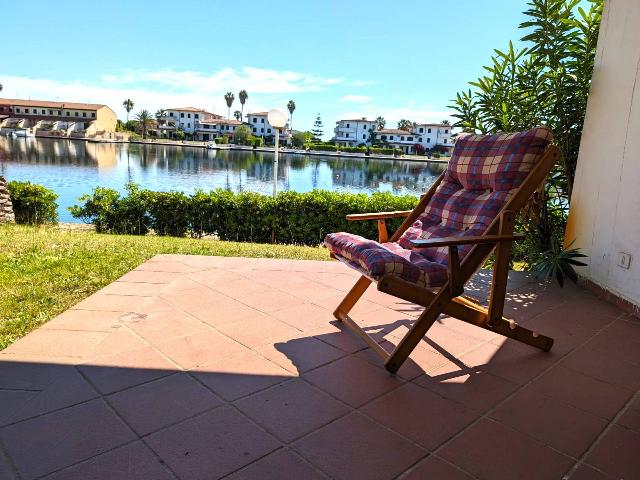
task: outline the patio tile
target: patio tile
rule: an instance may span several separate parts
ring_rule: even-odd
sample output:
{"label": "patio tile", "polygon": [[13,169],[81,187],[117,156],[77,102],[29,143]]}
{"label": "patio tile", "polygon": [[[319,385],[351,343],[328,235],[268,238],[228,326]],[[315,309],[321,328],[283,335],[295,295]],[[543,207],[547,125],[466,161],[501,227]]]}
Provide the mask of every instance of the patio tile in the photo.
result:
{"label": "patio tile", "polygon": [[161,351],[184,369],[191,369],[200,366],[209,364],[221,359],[247,352],[246,348],[235,341],[215,331],[212,330],[208,332],[202,332],[159,343],[155,346]]}
{"label": "patio tile", "polygon": [[261,313],[253,308],[229,297],[217,292],[208,292],[205,294],[192,293],[180,308],[197,319],[211,326],[216,327],[248,318],[259,315]]}
{"label": "patio tile", "polygon": [[[448,361],[444,356],[430,348],[424,343],[419,343],[411,353],[410,357],[405,361],[396,374],[400,377],[407,380],[411,380],[425,374],[425,372],[430,372],[436,370]],[[369,348],[357,353],[357,355],[378,367],[384,368],[384,363],[380,356]],[[390,354],[397,345],[388,341],[383,341],[379,343],[381,347]]]}
{"label": "patio tile", "polygon": [[324,427],[296,442],[293,447],[310,461],[333,478],[340,480],[366,479],[371,480],[387,480],[398,475],[424,456],[426,452],[394,433],[359,414],[355,412]]}
{"label": "patio tile", "polygon": [[457,401],[478,412],[485,412],[514,391],[518,386],[514,383],[486,372],[479,371],[472,368],[460,367],[452,362],[434,371],[421,376],[413,381],[418,384],[447,398]]}
{"label": "patio tile", "polygon": [[305,336],[301,331],[285,323],[263,314],[259,314],[240,321],[219,326],[218,330],[224,334],[232,338],[238,342],[250,348],[270,343],[287,341],[298,337]]}
{"label": "patio tile", "polygon": [[272,316],[296,328],[307,332],[324,327],[335,319],[331,312],[324,308],[311,303],[305,303],[273,312]]}
{"label": "patio tile", "polygon": [[0,364],[0,404],[2,408],[0,412],[0,424],[5,425],[87,401],[98,396],[93,387],[87,383],[73,366],[27,363],[4,362]]}
{"label": "patio tile", "polygon": [[632,392],[628,390],[563,367],[558,365],[528,386],[534,391],[560,400],[569,404],[605,418],[612,419],[631,396]]}
{"label": "patio tile", "polygon": [[618,320],[608,328],[603,331],[590,342],[589,346],[608,354],[617,359],[636,364],[640,364],[640,323],[635,323],[622,320]]}
{"label": "patio tile", "polygon": [[241,275],[240,279],[217,283],[213,288],[218,292],[231,298],[239,300],[243,300],[252,296],[260,292],[272,291],[273,289],[266,285]]}
{"label": "patio tile", "polygon": [[127,296],[150,297],[156,296],[162,289],[158,284],[136,282],[116,281],[101,289],[98,293],[106,295],[120,295]]}
{"label": "patio tile", "polygon": [[9,459],[0,451],[0,478],[7,480],[18,480],[17,474],[14,471],[13,467],[10,463]]}
{"label": "patio tile", "polygon": [[419,463],[406,474],[400,477],[403,480],[472,480],[473,478],[458,468],[431,455]]}
{"label": "patio tile", "polygon": [[345,325],[341,322],[335,319],[320,327],[309,330],[305,332],[322,341],[341,350],[350,353],[354,353],[363,350],[367,348],[367,344],[361,339]]}
{"label": "patio tile", "polygon": [[625,479],[629,479],[640,478],[640,457],[637,452],[640,452],[640,434],[616,425],[614,425],[596,445],[594,449],[586,458],[586,462],[616,478]]}
{"label": "patio tile", "polygon": [[69,331],[56,330],[38,329],[7,347],[3,353],[12,353],[32,355],[59,356],[69,356],[81,358],[91,354],[111,333],[103,332]]}
{"label": "patio tile", "polygon": [[166,272],[160,272],[137,270],[132,270],[118,279],[119,281],[130,282],[150,283],[164,285],[168,284],[181,277],[184,273]]}
{"label": "patio tile", "polygon": [[299,374],[328,363],[347,355],[347,353],[317,339],[310,336],[298,338],[284,342],[264,345],[256,348],[255,351],[275,363],[292,373]]}
{"label": "patio tile", "polygon": [[295,379],[251,396],[234,402],[238,408],[283,441],[290,442],[304,435],[309,433],[347,413],[349,409],[339,402],[301,380]]}
{"label": "patio tile", "polygon": [[506,425],[525,433],[562,452],[577,458],[583,454],[607,425],[606,420],[526,388],[510,399],[491,414],[493,418]]}
{"label": "patio tile", "polygon": [[107,400],[112,406],[139,435],[144,435],[203,412],[223,404],[218,398],[186,373],[179,373],[110,395]]}
{"label": "patio tile", "polygon": [[102,400],[96,399],[85,403],[6,427],[0,430],[0,436],[8,452],[23,478],[32,479],[71,465],[112,448],[134,440],[135,436],[121,420],[111,412]]}
{"label": "patio tile", "polygon": [[156,259],[153,261],[145,262],[137,267],[134,271],[170,272],[168,273],[186,273],[201,270],[203,267],[190,266],[179,261],[172,261],[168,259]]}
{"label": "patio tile", "polygon": [[305,300],[281,291],[272,289],[269,290],[257,291],[246,297],[239,297],[242,301],[244,303],[264,313],[271,313],[280,310],[302,304],[306,301]]}
{"label": "patio tile", "polygon": [[227,480],[318,480],[326,479],[327,477],[289,449],[280,449],[228,477]]}
{"label": "patio tile", "polygon": [[242,355],[222,360],[205,366],[197,367],[190,372],[197,379],[223,398],[230,401],[251,394],[287,380],[294,377],[291,373],[279,366],[253,352],[247,352]]}
{"label": "patio tile", "polygon": [[[380,309],[380,305],[363,299],[360,299],[348,314],[354,318],[365,316],[376,310]],[[315,300],[312,303],[322,307],[332,312],[333,312],[342,301],[346,293],[341,293],[333,296]],[[351,288],[355,282],[354,280],[350,279],[351,286],[348,288]]]}
{"label": "patio tile", "polygon": [[156,343],[191,334],[198,333],[204,333],[210,331],[210,327],[204,324],[199,320],[174,308],[161,299],[157,299],[152,308],[145,308],[145,312],[141,314],[123,316],[121,320],[126,326],[150,343]]}
{"label": "patio tile", "polygon": [[138,297],[127,295],[122,295],[95,293],[73,306],[72,309],[77,310],[100,311],[133,312],[138,312],[145,301],[149,301],[151,297],[145,297],[142,299]]}
{"label": "patio tile", "polygon": [[179,369],[151,347],[147,346],[142,348],[97,359],[79,366],[80,371],[92,382],[101,393],[107,394],[169,375]]}
{"label": "patio tile", "polygon": [[306,281],[306,282],[293,285],[285,284],[281,289],[290,294],[306,301],[319,301],[325,298],[334,297],[343,293],[339,290],[313,281]]}
{"label": "patio tile", "polygon": [[129,480],[169,480],[175,478],[151,451],[142,442],[137,441],[95,457],[53,474],[44,478],[44,480],[112,480],[116,479]]}
{"label": "patio tile", "polygon": [[584,347],[574,352],[562,362],[562,366],[576,371],[608,383],[631,390],[637,390],[640,386],[640,364],[634,364],[614,357],[607,353],[588,347]]}
{"label": "patio tile", "polygon": [[612,477],[601,472],[585,464],[581,464],[576,470],[570,477],[571,480],[611,480]]}
{"label": "patio tile", "polygon": [[229,474],[279,448],[281,444],[231,407],[224,406],[147,436],[147,441],[150,446],[180,478],[192,480],[208,480]]}
{"label": "patio tile", "polygon": [[627,410],[618,418],[617,423],[620,425],[633,430],[640,433],[640,397],[636,397],[634,401],[628,406]]}
{"label": "patio tile", "polygon": [[[559,479],[574,464],[571,459],[549,448],[521,433],[486,419],[481,420],[445,446],[438,454],[445,459],[459,466],[473,475],[482,479],[499,480],[511,480],[515,478],[522,480]],[[504,453],[496,457],[496,452]]]}
{"label": "patio tile", "polygon": [[351,355],[302,375],[304,378],[326,392],[346,403],[356,408],[383,394],[401,386],[404,382],[399,377],[395,376],[384,370],[376,367],[359,357]]}
{"label": "patio tile", "polygon": [[96,311],[73,310],[71,309],[62,313],[41,326],[40,329],[71,330],[101,332],[110,333],[117,329],[122,327],[122,323],[120,319],[123,316],[122,312]]}
{"label": "patio tile", "polygon": [[418,386],[409,383],[363,407],[361,411],[398,433],[409,438],[428,450],[433,450],[460,431],[477,418],[477,414],[462,405],[442,397]]}

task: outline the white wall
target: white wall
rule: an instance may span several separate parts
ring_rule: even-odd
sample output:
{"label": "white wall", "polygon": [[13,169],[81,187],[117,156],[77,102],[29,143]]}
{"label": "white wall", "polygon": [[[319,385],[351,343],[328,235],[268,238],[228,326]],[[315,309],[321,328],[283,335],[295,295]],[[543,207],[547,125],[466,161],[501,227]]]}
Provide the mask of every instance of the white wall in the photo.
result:
{"label": "white wall", "polygon": [[[583,276],[609,291],[635,304],[640,306],[640,0],[607,0],[601,26],[595,65],[580,150],[569,221],[566,234],[567,240],[576,239],[575,246],[581,247],[588,256],[589,265],[579,271]],[[616,264],[621,251],[632,255],[630,269],[624,269]]]}

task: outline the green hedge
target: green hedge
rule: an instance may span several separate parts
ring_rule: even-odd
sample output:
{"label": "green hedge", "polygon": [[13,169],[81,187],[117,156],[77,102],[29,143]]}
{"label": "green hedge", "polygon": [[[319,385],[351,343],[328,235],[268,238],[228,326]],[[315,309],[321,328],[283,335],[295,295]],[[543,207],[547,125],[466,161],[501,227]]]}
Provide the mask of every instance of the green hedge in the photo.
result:
{"label": "green hedge", "polygon": [[33,224],[58,223],[57,205],[56,201],[59,196],[52,191],[43,186],[29,182],[11,181],[7,184],[13,207],[16,223],[25,224]]}
{"label": "green hedge", "polygon": [[[151,230],[160,235],[183,236],[187,234],[194,236],[216,235],[222,240],[247,241],[263,243],[275,242],[290,244],[319,245],[328,232],[347,231],[373,239],[377,238],[377,227],[374,221],[346,222],[346,214],[412,209],[419,199],[412,196],[396,196],[390,193],[356,194],[333,192],[318,190],[306,193],[290,192],[281,192],[275,198],[254,192],[235,193],[220,189],[209,192],[200,191],[189,196],[179,192],[156,192],[140,189],[135,185],[129,185],[127,195],[123,196],[113,190],[97,187],[93,193],[80,198],[82,204],[69,208],[73,216],[94,224],[98,232],[144,234]],[[388,224],[391,232],[400,225],[401,219],[395,219]]]}
{"label": "green hedge", "polygon": [[325,144],[312,144],[308,146],[311,150],[322,151],[330,151],[334,152],[337,151],[337,147],[335,145]]}

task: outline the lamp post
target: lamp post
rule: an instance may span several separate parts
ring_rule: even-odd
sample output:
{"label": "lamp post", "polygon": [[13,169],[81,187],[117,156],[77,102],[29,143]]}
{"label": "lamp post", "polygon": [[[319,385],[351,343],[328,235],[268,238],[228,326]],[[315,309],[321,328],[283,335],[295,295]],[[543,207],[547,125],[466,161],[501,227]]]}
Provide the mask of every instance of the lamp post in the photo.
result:
{"label": "lamp post", "polygon": [[280,111],[276,109],[271,109],[268,113],[267,119],[269,124],[275,129],[275,139],[274,160],[273,189],[273,196],[275,197],[277,193],[277,175],[278,167],[279,145],[279,135],[280,129],[284,127],[286,123],[286,116]]}

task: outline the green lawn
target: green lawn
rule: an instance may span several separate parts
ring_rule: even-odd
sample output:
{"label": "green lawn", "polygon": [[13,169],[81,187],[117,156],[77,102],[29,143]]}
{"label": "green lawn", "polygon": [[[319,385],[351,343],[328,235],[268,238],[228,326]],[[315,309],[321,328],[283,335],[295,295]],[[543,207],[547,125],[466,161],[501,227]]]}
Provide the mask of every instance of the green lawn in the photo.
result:
{"label": "green lawn", "polygon": [[104,235],[86,231],[66,230],[55,227],[34,227],[11,225],[0,225],[0,350],[81,300],[110,283],[156,254],[165,253],[326,260],[330,260],[327,251],[322,248],[229,242],[166,237],[146,236]]}

